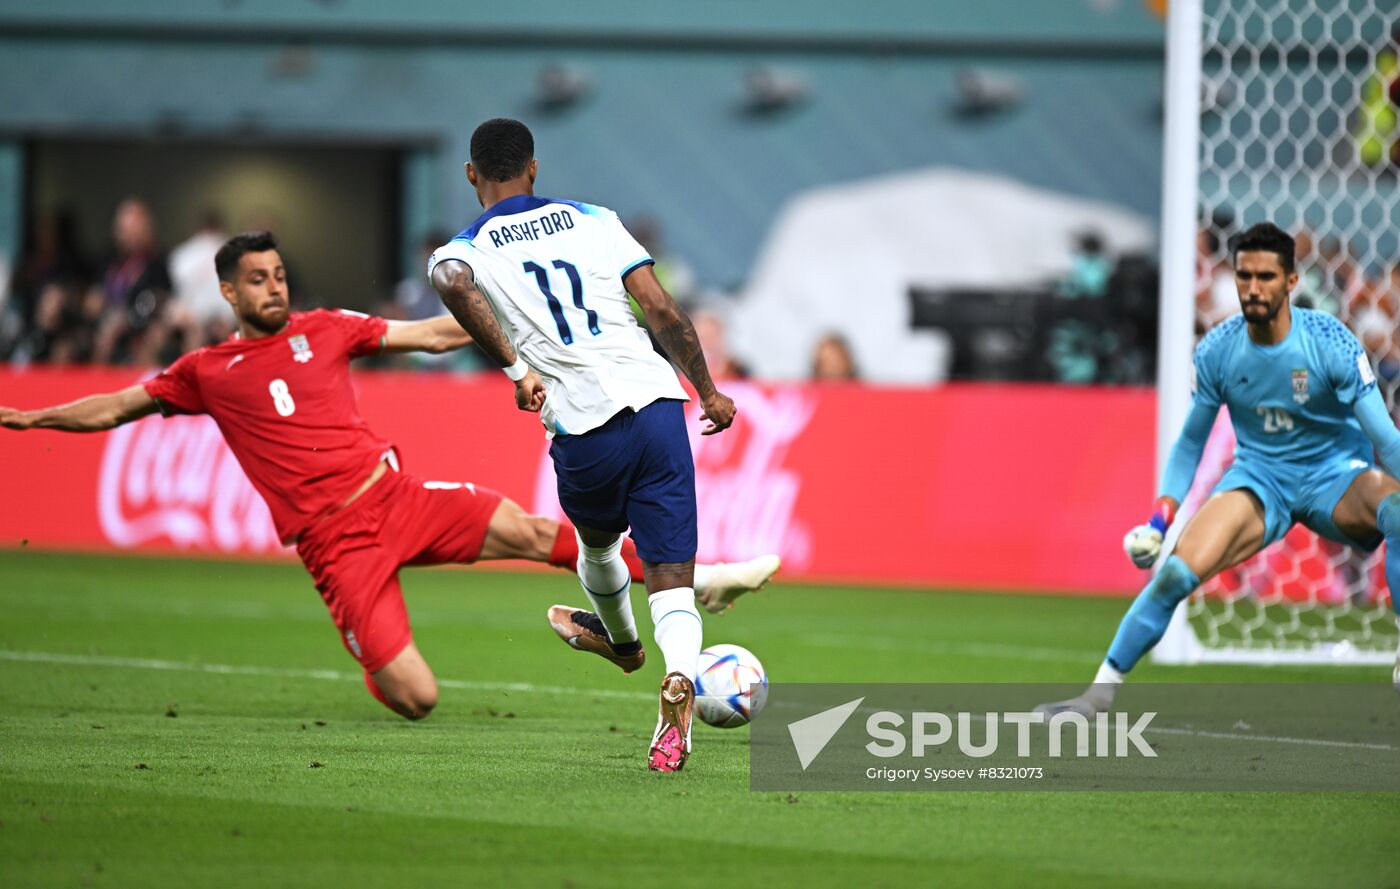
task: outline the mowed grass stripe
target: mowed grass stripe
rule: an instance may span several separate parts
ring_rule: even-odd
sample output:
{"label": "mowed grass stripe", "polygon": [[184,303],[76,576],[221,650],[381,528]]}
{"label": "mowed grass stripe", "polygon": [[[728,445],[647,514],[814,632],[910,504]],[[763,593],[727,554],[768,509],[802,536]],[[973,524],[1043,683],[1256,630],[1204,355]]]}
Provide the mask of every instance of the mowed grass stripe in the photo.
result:
{"label": "mowed grass stripe", "polygon": [[[80,666],[116,668],[318,680],[363,682],[362,674],[322,669],[294,669],[263,666],[181,662],[168,660],[94,655],[79,655],[47,652],[0,650],[0,660],[31,663],[44,663]],[[544,685],[521,682],[499,682],[463,680],[437,677],[440,687],[464,690],[529,693],[553,695],[583,696],[632,700],[652,700],[654,695],[616,690]]]}

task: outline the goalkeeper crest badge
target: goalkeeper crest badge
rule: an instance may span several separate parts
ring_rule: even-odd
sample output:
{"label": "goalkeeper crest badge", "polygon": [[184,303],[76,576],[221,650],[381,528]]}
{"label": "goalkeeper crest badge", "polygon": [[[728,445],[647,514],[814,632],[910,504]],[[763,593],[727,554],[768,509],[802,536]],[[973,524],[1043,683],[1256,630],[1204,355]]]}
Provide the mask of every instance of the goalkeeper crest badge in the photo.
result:
{"label": "goalkeeper crest badge", "polygon": [[290,337],[288,341],[292,351],[294,360],[300,363],[307,363],[312,359],[313,355],[306,334],[299,334]]}
{"label": "goalkeeper crest badge", "polygon": [[1292,378],[1293,400],[1300,405],[1306,404],[1310,397],[1309,392],[1309,384],[1308,371],[1305,369],[1295,369],[1292,373]]}

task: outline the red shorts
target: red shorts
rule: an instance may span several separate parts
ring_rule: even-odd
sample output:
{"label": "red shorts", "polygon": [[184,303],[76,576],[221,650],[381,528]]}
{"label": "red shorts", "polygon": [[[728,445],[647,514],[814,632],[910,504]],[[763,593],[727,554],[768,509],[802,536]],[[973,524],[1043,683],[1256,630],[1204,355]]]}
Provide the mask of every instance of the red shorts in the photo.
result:
{"label": "red shorts", "polygon": [[474,562],[479,557],[491,517],[503,498],[498,492],[468,483],[432,482],[391,470],[348,507],[316,523],[299,538],[296,549],[328,607],[347,649],[371,674],[385,666],[408,645],[412,637],[398,576],[400,566]]}

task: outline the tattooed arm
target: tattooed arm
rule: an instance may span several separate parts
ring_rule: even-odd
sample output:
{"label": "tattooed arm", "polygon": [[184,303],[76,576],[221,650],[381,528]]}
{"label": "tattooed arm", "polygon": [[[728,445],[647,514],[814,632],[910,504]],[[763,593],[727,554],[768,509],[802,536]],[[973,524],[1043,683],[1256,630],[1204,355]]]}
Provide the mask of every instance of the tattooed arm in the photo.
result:
{"label": "tattooed arm", "polygon": [[[474,273],[469,265],[457,260],[445,260],[437,264],[432,271],[431,279],[444,304],[459,324],[485,353],[503,369],[511,367],[519,360],[515,349],[501,328],[486,298],[475,285]],[[545,395],[542,381],[533,370],[529,370],[516,384],[516,402],[519,409],[537,412],[541,409]]]}
{"label": "tattooed arm", "polygon": [[717,390],[711,377],[695,330],[689,318],[658,281],[650,265],[643,265],[632,271],[624,280],[624,285],[643,310],[650,330],[667,354],[695,388],[704,408],[702,419],[710,422],[701,434],[714,434],[732,425],[736,409],[732,400]]}

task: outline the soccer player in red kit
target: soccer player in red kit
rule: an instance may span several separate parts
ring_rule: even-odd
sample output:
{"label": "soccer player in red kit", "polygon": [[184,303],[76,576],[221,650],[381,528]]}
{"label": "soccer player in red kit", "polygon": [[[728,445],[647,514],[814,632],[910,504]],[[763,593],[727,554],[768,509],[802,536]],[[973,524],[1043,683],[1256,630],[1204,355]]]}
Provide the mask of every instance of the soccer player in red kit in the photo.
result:
{"label": "soccer player in red kit", "polygon": [[[291,312],[283,264],[272,234],[257,231],[229,239],[215,258],[222,291],[237,316],[238,332],[228,340],[184,355],[158,376],[126,389],[40,410],[22,411],[0,406],[0,425],[13,429],[104,430],[152,414],[210,414],[250,480],[268,504],[280,539],[295,546],[327,606],[347,648],[364,669],[367,688],[385,705],[411,720],[426,716],[438,701],[435,678],[413,641],[398,576],[400,566],[474,562],[481,559],[527,559],[575,569],[579,553],[574,528],[531,514],[495,491],[474,484],[425,481],[402,471],[393,444],[375,434],[358,413],[349,377],[349,359],[387,352],[443,352],[473,341],[450,315],[418,322],[395,322],[348,311]],[[776,556],[711,569],[707,607],[722,611],[742,592],[762,586],[777,568]],[[545,394],[532,373],[517,383],[517,406],[538,412]],[[634,579],[641,580],[641,565],[632,549],[629,563]],[[499,359],[500,344],[482,344],[488,353]]]}

